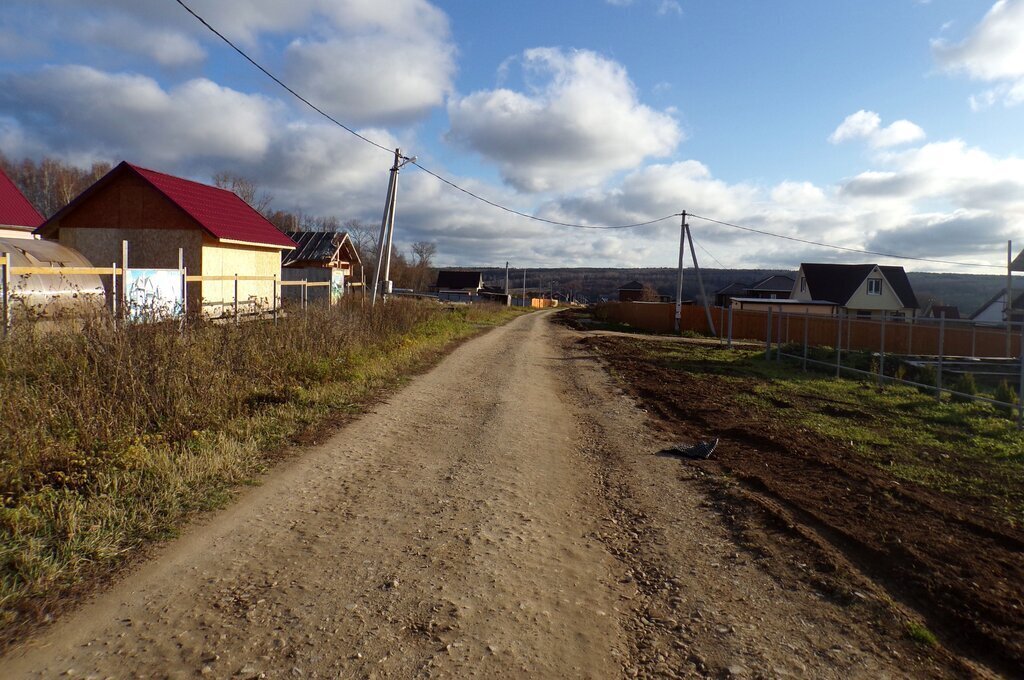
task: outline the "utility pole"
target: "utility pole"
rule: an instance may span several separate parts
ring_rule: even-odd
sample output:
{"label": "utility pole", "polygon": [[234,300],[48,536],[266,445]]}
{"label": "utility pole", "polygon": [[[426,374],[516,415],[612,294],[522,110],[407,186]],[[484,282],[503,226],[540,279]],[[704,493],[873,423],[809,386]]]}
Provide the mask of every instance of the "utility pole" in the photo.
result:
{"label": "utility pole", "polygon": [[680,239],[678,262],[678,272],[677,291],[675,303],[675,320],[674,327],[676,333],[681,333],[681,327],[682,300],[683,288],[683,273],[686,231],[686,211],[682,211],[681,216]]}
{"label": "utility pole", "polygon": [[707,296],[703,285],[699,267],[692,237],[692,233],[689,225],[685,225],[685,229],[690,248],[699,290],[705,311],[709,330],[711,331],[712,335],[717,335],[711,314]]}
{"label": "utility pole", "polygon": [[523,280],[522,301],[522,305],[525,309],[526,303],[526,288],[527,276],[527,272],[524,268],[523,273]]}
{"label": "utility pole", "polygon": [[[378,242],[377,260],[373,282],[373,290],[370,304],[375,305],[378,294],[386,295],[391,293],[390,268],[397,195],[398,177],[399,171],[405,164],[416,161],[415,157],[403,157],[400,148],[395,148],[394,161],[391,171]],[[385,290],[381,290],[381,278],[383,266],[383,286]]]}
{"label": "utility pole", "polygon": [[505,286],[504,291],[507,296],[509,293],[509,263],[510,262],[506,261],[505,270]]}

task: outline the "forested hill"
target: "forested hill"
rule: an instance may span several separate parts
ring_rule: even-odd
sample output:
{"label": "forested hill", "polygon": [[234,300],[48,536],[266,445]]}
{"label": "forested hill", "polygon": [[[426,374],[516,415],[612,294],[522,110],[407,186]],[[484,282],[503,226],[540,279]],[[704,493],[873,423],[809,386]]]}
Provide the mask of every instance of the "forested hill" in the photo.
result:
{"label": "forested hill", "polygon": [[[660,294],[675,295],[677,270],[670,268],[647,268],[625,269],[599,268],[550,268],[527,270],[527,288],[547,290],[551,286],[558,292],[580,291],[592,301],[604,297],[615,299],[619,286],[634,280],[654,286]],[[982,275],[910,272],[909,277],[923,309],[930,303],[958,306],[963,315],[969,315],[1005,285],[1005,277],[998,275]],[[732,282],[752,283],[773,274],[787,274],[795,277],[795,271],[749,269],[737,270],[701,268],[705,288],[709,296]],[[684,298],[696,299],[699,293],[693,269],[689,268],[684,272]],[[505,269],[483,268],[486,282],[491,285],[504,285]],[[519,290],[522,286],[522,270],[512,269],[510,273],[511,287]],[[1018,284],[1024,292],[1024,280]]]}

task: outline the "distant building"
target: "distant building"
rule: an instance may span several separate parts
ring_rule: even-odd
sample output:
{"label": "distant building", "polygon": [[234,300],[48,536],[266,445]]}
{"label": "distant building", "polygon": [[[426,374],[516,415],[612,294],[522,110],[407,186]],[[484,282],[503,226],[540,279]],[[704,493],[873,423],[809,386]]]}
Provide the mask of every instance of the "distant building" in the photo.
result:
{"label": "distant building", "polygon": [[715,306],[722,307],[727,307],[731,306],[731,299],[739,297],[747,297],[748,285],[736,282],[729,284],[715,293]]}
{"label": "distant building", "polygon": [[[129,241],[129,266],[133,268],[172,269],[178,267],[178,250],[182,249],[187,274],[211,277],[254,276],[279,276],[281,271],[281,251],[295,249],[295,243],[233,192],[121,162],[38,228],[37,233],[79,251],[98,268],[121,263],[121,242]],[[224,312],[235,300],[235,283],[231,280],[208,280],[188,286],[188,307],[215,315]],[[245,310],[270,307],[275,284],[269,280],[242,280],[237,285],[239,308]]]}
{"label": "distant building", "polygon": [[[330,282],[330,287],[312,287],[307,290],[307,301],[329,300],[332,304],[338,302],[346,292],[360,289],[363,284],[363,272],[359,255],[346,232],[290,231],[286,235],[298,245],[295,249],[282,252],[282,280],[290,281],[305,280],[311,282]],[[283,289],[283,297],[296,299],[301,295],[300,286],[288,286]]]}
{"label": "distant building", "polygon": [[[977,309],[969,318],[973,321],[980,323],[989,323],[1002,324],[1006,322],[1007,313],[1006,306],[1007,295],[1005,287]],[[1024,321],[1024,291],[1014,296],[1011,315],[1011,322],[1016,323]]]}
{"label": "distant building", "polygon": [[829,302],[837,304],[841,314],[863,318],[903,318],[915,316],[919,305],[911,285],[903,268],[898,266],[880,266],[876,264],[856,264],[852,265],[834,264],[802,263],[791,296],[792,300]]}
{"label": "distant building", "polygon": [[32,238],[34,230],[43,223],[44,219],[25,197],[9,177],[0,168],[0,238]]}
{"label": "distant building", "polygon": [[440,270],[434,287],[440,300],[444,301],[465,302],[474,302],[479,298],[479,294],[484,288],[482,271],[446,270]]}
{"label": "distant building", "polygon": [[958,306],[953,305],[933,305],[931,308],[929,313],[930,317],[938,319],[944,317],[951,320],[959,320],[961,317]]}
{"label": "distant building", "polygon": [[714,297],[714,305],[720,307],[731,307],[731,300],[735,298],[752,299],[789,299],[793,290],[794,282],[793,277],[786,275],[772,275],[751,284],[734,282],[715,292]]}
{"label": "distant building", "polygon": [[794,278],[786,275],[773,275],[755,283],[748,288],[746,292],[746,297],[750,298],[771,299],[790,299],[795,282]]}
{"label": "distant building", "polygon": [[644,297],[644,285],[638,281],[634,280],[625,284],[618,289],[618,298],[620,302],[625,301],[641,301]]}

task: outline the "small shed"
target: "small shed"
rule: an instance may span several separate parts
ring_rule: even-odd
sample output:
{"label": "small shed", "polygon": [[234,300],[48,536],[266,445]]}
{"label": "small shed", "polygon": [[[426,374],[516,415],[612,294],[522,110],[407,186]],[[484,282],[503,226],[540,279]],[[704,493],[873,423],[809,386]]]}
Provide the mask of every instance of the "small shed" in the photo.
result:
{"label": "small shed", "polygon": [[[189,275],[200,275],[210,279],[188,286],[188,307],[212,315],[222,314],[233,305],[236,289],[240,310],[251,311],[272,307],[275,283],[270,279],[281,274],[281,251],[295,248],[295,243],[233,192],[122,162],[45,222],[35,232],[78,251],[97,266],[122,265],[121,241],[129,241],[128,267],[146,269],[177,269],[179,248]],[[247,276],[236,284],[231,278]]]}
{"label": "small shed", "polygon": [[[345,293],[363,288],[365,281],[360,257],[347,232],[327,231],[288,231],[286,235],[298,245],[295,249],[282,252],[282,279],[288,281],[331,282],[329,287],[316,287],[308,289],[307,300],[328,300],[333,304],[339,301]],[[298,286],[288,286],[282,291],[285,298],[298,299],[301,294]]]}

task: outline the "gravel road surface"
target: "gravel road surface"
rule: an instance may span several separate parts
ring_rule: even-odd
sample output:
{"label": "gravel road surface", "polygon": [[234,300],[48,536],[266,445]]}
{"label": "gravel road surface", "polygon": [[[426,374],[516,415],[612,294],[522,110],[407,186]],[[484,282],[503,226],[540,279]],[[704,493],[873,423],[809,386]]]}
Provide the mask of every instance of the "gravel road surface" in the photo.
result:
{"label": "gravel road surface", "polygon": [[358,420],[279,467],[229,508],[206,517],[127,577],[0,660],[1,677],[189,678],[484,677],[761,677],[874,678],[953,674],[943,663],[913,644],[882,635],[864,609],[836,603],[804,583],[781,576],[735,540],[718,508],[676,459],[653,455],[667,445],[591,354],[579,348],[573,332],[551,323],[550,313],[534,313],[472,340]]}

